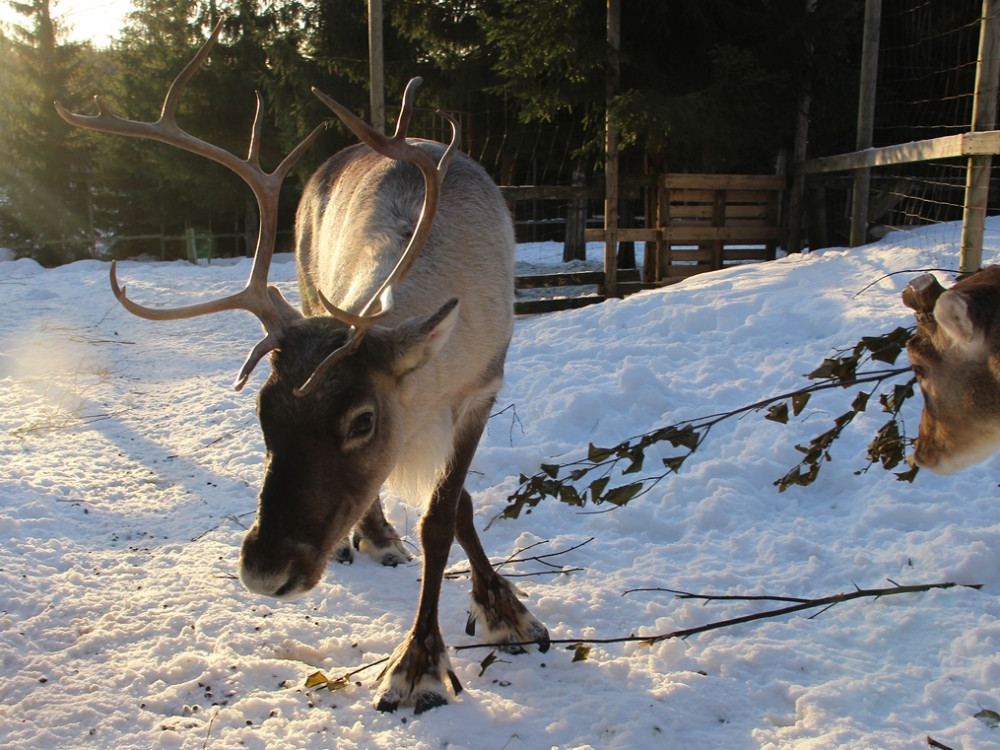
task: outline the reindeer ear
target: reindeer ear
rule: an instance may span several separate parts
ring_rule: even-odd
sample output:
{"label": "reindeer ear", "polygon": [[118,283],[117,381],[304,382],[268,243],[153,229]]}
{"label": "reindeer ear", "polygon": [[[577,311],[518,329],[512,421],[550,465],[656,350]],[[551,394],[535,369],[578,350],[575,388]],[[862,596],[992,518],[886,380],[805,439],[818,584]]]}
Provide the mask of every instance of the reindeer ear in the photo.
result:
{"label": "reindeer ear", "polygon": [[938,324],[955,344],[964,349],[970,349],[976,337],[976,331],[969,313],[968,300],[959,292],[950,290],[945,292],[938,298],[934,308],[934,317]]}
{"label": "reindeer ear", "polygon": [[440,351],[448,340],[458,319],[459,303],[458,298],[450,298],[435,314],[411,319],[394,328],[394,337],[396,341],[397,354],[393,367],[394,372],[400,376],[408,373],[421,367]]}

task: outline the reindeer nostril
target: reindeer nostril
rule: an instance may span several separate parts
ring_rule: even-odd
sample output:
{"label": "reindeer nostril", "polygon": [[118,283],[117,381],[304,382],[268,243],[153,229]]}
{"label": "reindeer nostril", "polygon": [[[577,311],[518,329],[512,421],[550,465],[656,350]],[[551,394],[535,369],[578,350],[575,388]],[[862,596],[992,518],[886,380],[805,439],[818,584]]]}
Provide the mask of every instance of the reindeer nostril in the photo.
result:
{"label": "reindeer nostril", "polygon": [[260,543],[259,538],[252,540],[248,538],[244,543],[239,564],[239,578],[246,588],[253,593],[289,601],[296,599],[308,592],[318,581],[323,568],[314,569],[309,558],[302,559],[288,549]]}
{"label": "reindeer nostril", "polygon": [[277,589],[273,594],[275,598],[281,598],[286,595],[291,589],[291,583],[289,582],[282,586]]}
{"label": "reindeer nostril", "polygon": [[302,593],[301,578],[293,573],[286,582],[273,592],[273,596],[278,599],[295,598],[298,594]]}

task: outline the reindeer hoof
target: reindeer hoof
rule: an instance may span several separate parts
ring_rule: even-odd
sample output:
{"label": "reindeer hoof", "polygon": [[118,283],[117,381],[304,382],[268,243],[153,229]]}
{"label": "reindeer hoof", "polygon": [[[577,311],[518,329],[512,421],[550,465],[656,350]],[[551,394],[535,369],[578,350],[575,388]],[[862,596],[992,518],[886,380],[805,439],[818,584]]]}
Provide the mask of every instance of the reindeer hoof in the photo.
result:
{"label": "reindeer hoof", "polygon": [[349,538],[345,536],[337,545],[334,550],[333,559],[342,564],[352,564],[354,559],[352,546]]}
{"label": "reindeer hoof", "polygon": [[518,599],[519,591],[504,578],[497,576],[484,590],[474,591],[471,599],[469,619],[466,628],[466,634],[473,635],[477,622],[482,630],[484,639],[489,643],[496,644],[503,652],[515,655],[525,653],[524,643],[536,643],[543,654],[549,649],[551,642],[547,628]]}
{"label": "reindeer hoof", "polygon": [[448,701],[443,693],[428,687],[404,697],[399,690],[392,688],[376,696],[375,706],[378,711],[385,713],[392,713],[402,705],[412,705],[414,709],[414,714],[419,714],[436,707],[447,705]]}
{"label": "reindeer hoof", "polygon": [[[440,637],[431,639],[429,644],[411,634],[395,651],[380,679],[381,683],[373,705],[381,712],[392,712],[401,706],[412,706],[417,714],[448,703],[445,678],[456,696],[463,690],[462,685],[451,668]],[[422,665],[424,669],[416,669],[416,665]]]}
{"label": "reindeer hoof", "polygon": [[402,557],[395,553],[387,553],[378,560],[383,566],[394,568],[409,561],[409,557]]}
{"label": "reindeer hoof", "polygon": [[[546,627],[536,620],[526,629],[525,634],[522,638],[522,642],[533,642],[537,644],[541,654],[547,652],[550,646],[550,637]],[[500,645],[499,649],[507,654],[516,655],[527,653],[527,650],[523,647],[522,643],[511,643],[506,645]]]}
{"label": "reindeer hoof", "polygon": [[533,634],[532,638],[537,644],[541,653],[544,653],[548,651],[551,643],[549,634],[546,627],[539,622],[538,624],[540,631]]}
{"label": "reindeer hoof", "polygon": [[414,706],[414,713],[419,714],[436,707],[447,705],[447,700],[442,696],[433,692],[424,692],[417,696]]}
{"label": "reindeer hoof", "polygon": [[[448,701],[444,696],[432,691],[424,691],[415,696],[413,703],[415,716],[429,710],[441,706],[447,705]],[[400,700],[397,695],[387,695],[380,696],[376,703],[376,709],[384,713],[394,713],[400,704]]]}
{"label": "reindeer hoof", "polygon": [[361,538],[356,545],[358,550],[368,555],[377,562],[386,567],[395,567],[408,563],[411,559],[400,541],[392,540],[383,546],[373,543],[370,539]]}
{"label": "reindeer hoof", "polygon": [[399,707],[399,699],[394,696],[387,695],[377,696],[375,706],[378,711],[385,713],[393,713]]}

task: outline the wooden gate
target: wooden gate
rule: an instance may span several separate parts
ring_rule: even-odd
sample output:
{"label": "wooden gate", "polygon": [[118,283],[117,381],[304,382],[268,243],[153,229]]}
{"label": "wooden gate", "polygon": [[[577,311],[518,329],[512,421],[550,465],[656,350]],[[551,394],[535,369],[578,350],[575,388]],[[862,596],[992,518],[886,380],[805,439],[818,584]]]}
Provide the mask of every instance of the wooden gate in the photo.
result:
{"label": "wooden gate", "polygon": [[[602,301],[606,294],[621,296],[641,290],[677,282],[692,275],[740,263],[773,259],[777,247],[785,241],[787,231],[783,225],[782,204],[788,178],[773,175],[680,174],[667,173],[658,177],[644,176],[640,182],[632,181],[633,195],[646,195],[645,227],[609,226],[585,229],[585,237],[588,242],[620,243],[629,241],[646,243],[642,281],[635,270],[619,270],[615,262],[616,255],[605,252],[605,271],[552,274],[517,278],[517,289],[596,286],[596,294],[561,295],[558,299],[521,300],[515,307],[518,313],[535,313],[580,306]],[[578,188],[507,188],[501,188],[511,203],[521,196],[535,196],[544,190],[544,197],[553,198],[556,191],[567,200],[574,196],[599,197],[600,192]],[[614,289],[609,292],[608,275],[613,273]]]}
{"label": "wooden gate", "polygon": [[654,264],[654,272],[645,276],[659,282],[676,279],[742,262],[774,259],[777,246],[785,239],[780,210],[782,194],[786,188],[787,178],[774,175],[665,174],[660,176],[658,184],[656,230],[651,247],[647,245],[646,262]]}

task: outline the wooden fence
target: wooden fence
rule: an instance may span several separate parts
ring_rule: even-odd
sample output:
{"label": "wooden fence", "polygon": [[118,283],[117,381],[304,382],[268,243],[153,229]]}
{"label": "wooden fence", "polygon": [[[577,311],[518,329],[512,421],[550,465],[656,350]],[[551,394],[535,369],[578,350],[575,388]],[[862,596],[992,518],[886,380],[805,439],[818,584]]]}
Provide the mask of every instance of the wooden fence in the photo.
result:
{"label": "wooden fence", "polygon": [[[778,245],[785,237],[781,214],[782,194],[786,188],[786,177],[771,175],[675,174],[664,174],[658,178],[655,215],[649,223],[654,226],[642,231],[618,229],[618,238],[641,239],[647,243],[646,262],[653,265],[646,273],[646,279],[655,284],[669,283],[704,271],[717,270],[736,263],[773,259]],[[594,232],[594,239],[604,239],[604,234]]]}
{"label": "wooden fence", "polygon": [[[643,199],[645,210],[639,217],[645,227],[617,227],[614,232],[615,243],[643,243],[644,266],[642,279],[637,270],[615,268],[615,296],[674,283],[695,274],[739,263],[774,259],[777,247],[787,236],[781,211],[787,179],[779,175],[664,174],[659,176],[623,179],[622,199]],[[593,291],[556,299],[519,301],[515,307],[520,314],[578,307],[602,301],[607,293],[607,267],[602,271],[518,277],[517,289],[553,288],[564,292],[566,287],[593,287]],[[519,187],[502,189],[517,219],[523,215],[522,202],[543,200],[568,202],[601,199],[603,191],[596,188]],[[587,242],[607,242],[606,226],[585,229]]]}
{"label": "wooden fence", "polygon": [[[851,246],[862,244],[868,240],[868,212],[872,199],[870,168],[960,157],[967,159],[961,249],[960,270],[967,274],[981,266],[983,231],[988,204],[993,155],[1000,155],[1000,132],[997,127],[1000,80],[1000,0],[983,0],[972,119],[967,133],[879,148],[871,148],[881,0],[866,0],[861,84],[859,96],[857,152],[806,160],[808,116],[800,116],[788,181],[783,177],[757,177],[725,175],[663,175],[657,180],[655,200],[646,185],[645,227],[620,226],[619,208],[624,182],[617,174],[617,137],[612,120],[608,121],[604,219],[604,227],[587,229],[586,240],[605,242],[604,271],[586,279],[597,286],[595,301],[604,295],[619,296],[644,284],[634,282],[618,287],[617,249],[622,241],[645,242],[644,285],[664,284],[727,264],[772,258],[777,244],[794,253],[804,245],[802,234],[806,177],[841,172],[853,175],[851,218]],[[609,1],[609,47],[616,48],[612,41],[611,6]],[[549,282],[533,278],[523,283],[540,284]],[[556,286],[565,280],[555,278],[550,282]]]}
{"label": "wooden fence", "polygon": [[[598,186],[500,186],[513,216],[519,239],[536,238],[536,229],[541,229],[544,237],[550,239],[552,235],[562,238],[576,234],[582,238],[595,230],[589,226],[595,223],[603,224],[603,217],[596,204],[604,204],[604,185]],[[518,276],[515,281],[518,291],[546,289],[552,292],[545,298],[524,298],[521,294],[514,304],[516,314],[533,314],[578,308],[603,301],[607,276],[605,271],[577,271],[559,273]],[[622,178],[622,196],[624,200],[641,201],[647,187],[655,186],[655,179],[650,176]],[[615,270],[616,280],[624,284],[626,290],[633,291],[644,288],[635,269]]]}

